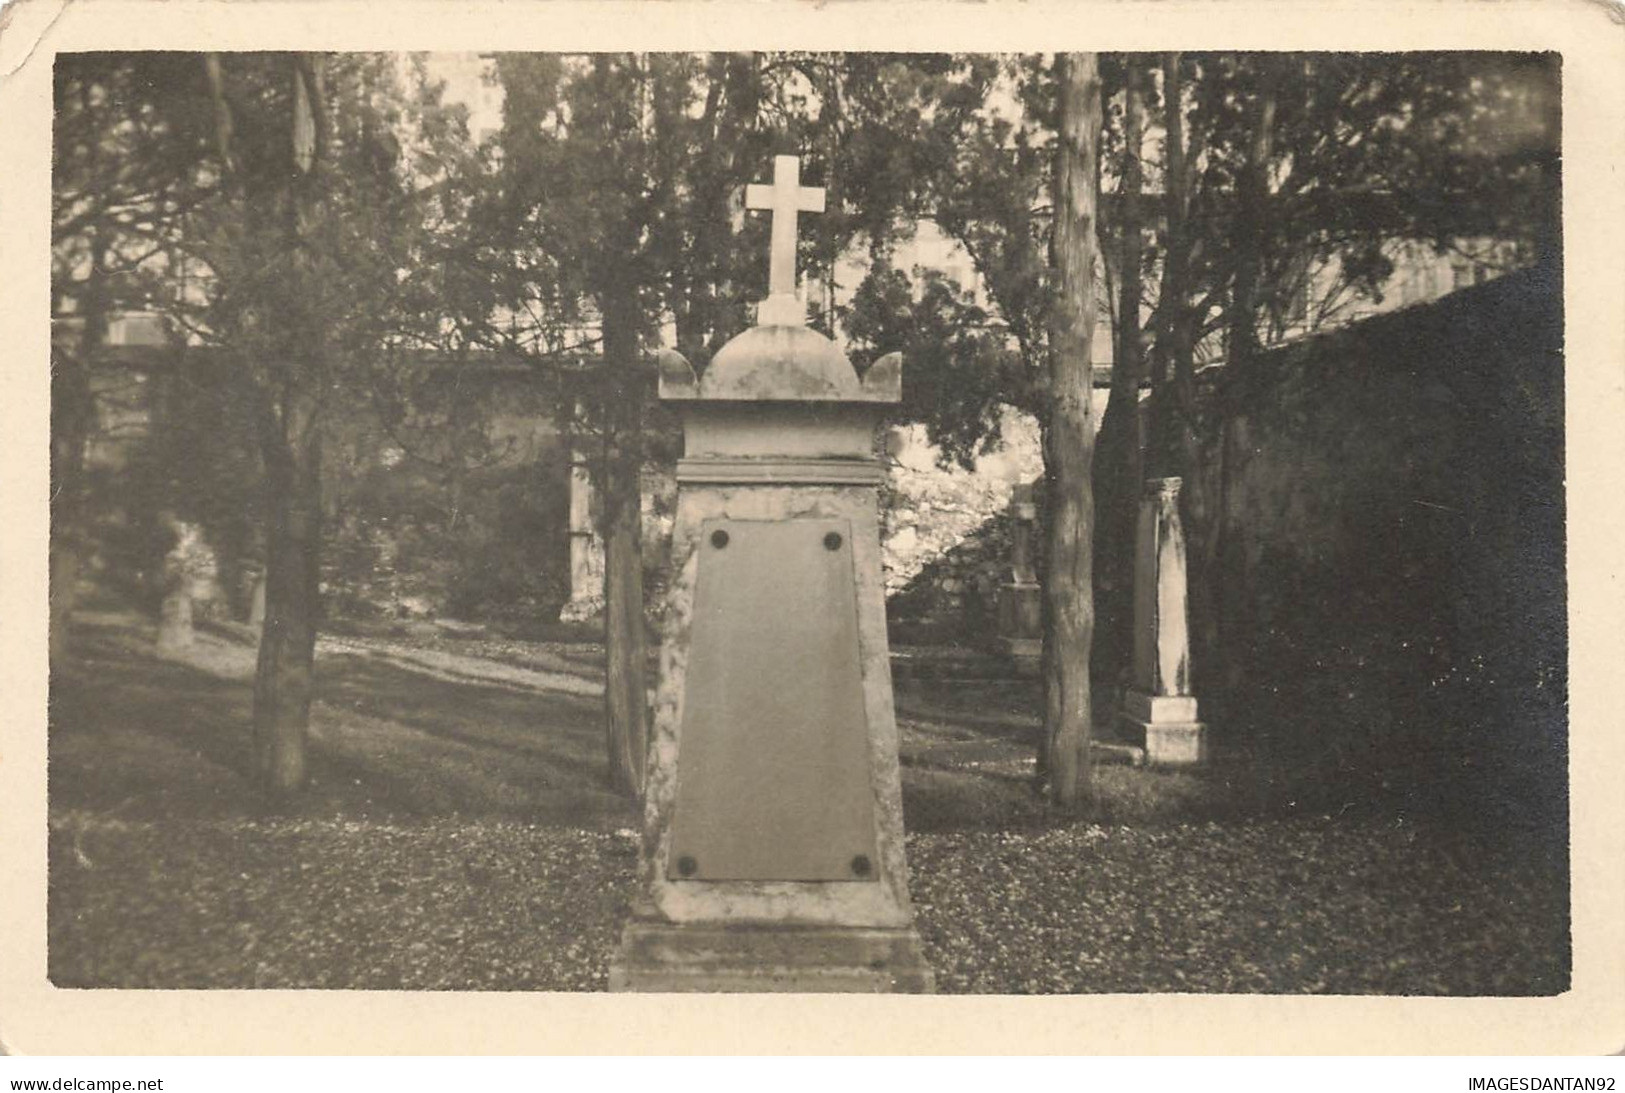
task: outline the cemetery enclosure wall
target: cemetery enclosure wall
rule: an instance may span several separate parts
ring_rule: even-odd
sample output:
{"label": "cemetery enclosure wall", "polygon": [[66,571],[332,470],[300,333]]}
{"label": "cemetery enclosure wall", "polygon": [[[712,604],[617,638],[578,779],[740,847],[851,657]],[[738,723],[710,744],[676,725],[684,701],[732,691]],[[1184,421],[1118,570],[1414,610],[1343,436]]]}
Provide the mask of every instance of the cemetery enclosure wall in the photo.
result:
{"label": "cemetery enclosure wall", "polygon": [[[324,454],[324,604],[329,612],[402,614],[479,613],[498,603],[553,619],[568,593],[567,460],[549,408],[521,373],[477,366],[464,369],[457,384],[431,377],[411,387],[407,418],[389,427],[370,393],[347,393],[329,406]],[[167,545],[163,512],[199,527],[219,576],[215,602],[198,604],[200,612],[245,617],[261,551],[258,539],[262,494],[252,408],[224,359],[205,351],[144,346],[115,348],[95,374],[98,424],[87,445],[94,565],[110,583],[147,600]]]}
{"label": "cemetery enclosure wall", "polygon": [[[1298,749],[1334,765],[1361,766],[1430,753],[1460,764],[1542,766],[1561,780],[1565,753],[1566,619],[1564,553],[1562,290],[1554,272],[1538,267],[1266,354],[1248,375],[1227,375],[1204,394],[1205,491],[1219,518],[1190,514],[1192,553],[1203,575],[1195,596],[1198,688],[1233,741],[1272,731],[1271,749]],[[1229,445],[1221,442],[1220,405],[1228,406]]]}

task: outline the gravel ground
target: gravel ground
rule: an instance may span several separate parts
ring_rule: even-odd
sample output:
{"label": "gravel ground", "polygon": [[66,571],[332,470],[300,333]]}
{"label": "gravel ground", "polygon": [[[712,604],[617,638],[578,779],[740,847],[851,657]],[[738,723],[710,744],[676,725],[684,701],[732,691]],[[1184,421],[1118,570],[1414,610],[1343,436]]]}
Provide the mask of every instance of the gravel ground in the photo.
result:
{"label": "gravel ground", "polygon": [[[994,832],[913,835],[909,840],[917,923],[943,993],[1198,992],[1389,994],[1553,994],[1567,988],[1566,896],[1559,862],[1461,859],[1440,836],[1318,819],[1142,830],[1085,825],[1021,834]],[[339,821],[119,822],[72,814],[53,824],[49,954],[52,981],[63,987],[599,990],[634,886],[638,844],[634,835],[502,822],[439,821],[413,825]]]}
{"label": "gravel ground", "polygon": [[1568,988],[1567,885],[1561,862],[1455,843],[1449,836],[1397,826],[1316,818],[1143,829],[1081,825],[1029,834],[995,832],[922,836],[910,841],[916,915],[943,993],[1201,992],[1457,995],[1556,994]]}
{"label": "gravel ground", "polygon": [[440,821],[409,826],[343,821],[111,822],[71,817],[53,826],[48,953],[51,980],[62,987],[535,990],[554,991],[601,990],[635,874],[637,846],[631,836],[497,822]]}
{"label": "gravel ground", "polygon": [[[600,990],[634,888],[639,848],[630,806],[605,790],[591,659],[565,648],[504,642],[480,649],[343,639],[324,645],[312,729],[312,785],[291,810],[260,799],[252,788],[246,730],[253,650],[206,634],[182,657],[158,658],[139,622],[112,615],[80,628],[75,656],[53,680],[50,756],[51,819],[48,964],[58,987]],[[1093,824],[1054,817],[1028,789],[1031,751],[1011,698],[989,684],[966,690],[931,681],[900,686],[905,811],[917,922],[942,992],[1184,992],[1451,994],[1557,994],[1568,987],[1566,852],[1562,838],[1480,822],[1481,835],[1371,807],[1337,814],[1250,813],[1242,772],[1193,776],[1115,766],[1096,769],[1101,806]]]}

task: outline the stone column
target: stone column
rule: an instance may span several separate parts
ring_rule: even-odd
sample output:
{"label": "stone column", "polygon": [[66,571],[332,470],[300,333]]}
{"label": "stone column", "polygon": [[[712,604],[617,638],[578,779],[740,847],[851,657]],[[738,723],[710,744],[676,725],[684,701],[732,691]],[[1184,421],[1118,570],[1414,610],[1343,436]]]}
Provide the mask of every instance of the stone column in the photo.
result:
{"label": "stone column", "polygon": [[570,599],[560,611],[560,622],[586,622],[600,617],[603,609],[604,554],[602,541],[596,529],[595,497],[586,456],[572,444],[570,459],[569,498]]}
{"label": "stone column", "polygon": [[1134,735],[1143,736],[1147,761],[1154,764],[1185,765],[1203,762],[1206,757],[1205,727],[1197,720],[1197,701],[1190,689],[1186,551],[1178,509],[1179,477],[1147,480],[1139,514],[1134,571],[1134,639],[1131,683],[1124,696],[1123,716]]}
{"label": "stone column", "polygon": [[839,349],[783,308],[721,349],[701,378],[675,352],[662,355],[660,393],[684,419],[685,457],[678,463],[672,566],[647,784],[642,893],[611,969],[611,989],[655,991],[927,991],[933,982],[912,923],[903,840],[901,793],[880,558],[878,491],[884,472],[872,455],[873,431],[888,405],[900,397],[900,357],[878,361],[861,380]]}
{"label": "stone column", "polygon": [[1011,556],[1008,577],[999,587],[1000,643],[1020,676],[1037,676],[1041,670],[1043,635],[1042,628],[1042,594],[1033,558],[1033,540],[1036,527],[1036,508],[1033,483],[1018,483],[1012,487],[1011,512]]}
{"label": "stone column", "polygon": [[260,569],[253,578],[248,619],[248,625],[257,630],[263,627],[266,608],[266,578],[264,572]]}

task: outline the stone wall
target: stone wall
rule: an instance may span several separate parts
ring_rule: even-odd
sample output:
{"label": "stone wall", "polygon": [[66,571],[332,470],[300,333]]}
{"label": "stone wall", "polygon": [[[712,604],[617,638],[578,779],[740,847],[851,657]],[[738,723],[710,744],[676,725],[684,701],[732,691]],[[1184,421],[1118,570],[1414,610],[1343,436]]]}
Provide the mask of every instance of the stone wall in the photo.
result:
{"label": "stone wall", "polygon": [[[323,459],[324,535],[322,586],[325,610],[334,615],[509,615],[553,621],[568,594],[567,463],[549,407],[532,374],[476,364],[423,370],[412,391],[412,404],[424,419],[408,417],[387,427],[375,404],[359,394],[335,400],[328,417]],[[199,609],[244,619],[262,561],[259,533],[263,500],[252,409],[228,362],[206,351],[144,345],[114,352],[92,378],[99,417],[86,449],[92,539],[91,572],[155,608],[163,583],[164,559],[184,533],[215,558],[209,591]]]}
{"label": "stone wall", "polygon": [[[1560,777],[1565,755],[1566,636],[1561,288],[1548,270],[1532,269],[1272,352],[1246,377],[1231,374],[1205,392],[1206,474],[1186,496],[1191,545],[1197,691],[1228,742],[1299,750],[1327,764],[1372,766],[1413,755],[1465,766],[1503,764]],[[1227,445],[1217,409],[1229,406]],[[1268,725],[1277,738],[1257,741]]]}
{"label": "stone wall", "polygon": [[882,493],[882,550],[890,619],[914,631],[909,637],[962,640],[980,635],[992,639],[995,590],[1009,566],[1009,508],[1012,486],[1041,477],[1042,461],[1036,421],[1010,410],[1001,425],[1002,447],[978,459],[974,468],[942,467],[922,425],[899,427],[891,436],[887,484]]}

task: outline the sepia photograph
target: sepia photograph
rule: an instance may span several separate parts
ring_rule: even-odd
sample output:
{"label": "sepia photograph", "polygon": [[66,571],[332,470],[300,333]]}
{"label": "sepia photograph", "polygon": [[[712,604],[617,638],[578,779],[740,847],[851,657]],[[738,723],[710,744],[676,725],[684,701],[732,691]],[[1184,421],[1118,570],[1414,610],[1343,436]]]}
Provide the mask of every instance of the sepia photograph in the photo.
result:
{"label": "sepia photograph", "polygon": [[151,992],[267,992],[292,1007],[324,992],[457,994],[1143,996],[1559,1001],[1577,982],[1570,706],[1572,304],[1565,301],[1565,246],[1588,227],[1567,218],[1571,64],[1554,48],[947,50],[849,49],[295,49],[60,48],[49,67],[49,321],[48,402],[48,541],[42,541],[44,980],[59,999]]}
{"label": "sepia photograph", "polygon": [[1559,82],[1554,54],[234,54],[60,54],[54,69],[50,970],[58,986],[583,990],[630,988],[1559,994],[1568,983]]}

